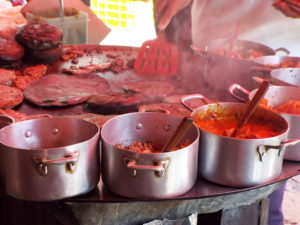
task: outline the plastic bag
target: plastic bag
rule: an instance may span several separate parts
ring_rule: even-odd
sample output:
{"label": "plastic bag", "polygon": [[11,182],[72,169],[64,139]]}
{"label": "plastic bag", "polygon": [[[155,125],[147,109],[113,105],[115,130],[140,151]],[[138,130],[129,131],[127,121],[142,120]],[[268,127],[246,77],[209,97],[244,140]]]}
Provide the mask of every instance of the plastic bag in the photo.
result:
{"label": "plastic bag", "polygon": [[110,31],[110,30],[101,20],[97,18],[95,14],[91,11],[89,7],[79,0],[63,0],[64,12],[64,17],[62,18],[60,17],[59,4],[59,0],[49,0],[45,1],[41,4],[41,0],[32,0],[21,10],[24,16],[28,22],[45,22],[52,25],[56,26],[60,28],[64,31],[64,44],[99,44],[106,36]]}

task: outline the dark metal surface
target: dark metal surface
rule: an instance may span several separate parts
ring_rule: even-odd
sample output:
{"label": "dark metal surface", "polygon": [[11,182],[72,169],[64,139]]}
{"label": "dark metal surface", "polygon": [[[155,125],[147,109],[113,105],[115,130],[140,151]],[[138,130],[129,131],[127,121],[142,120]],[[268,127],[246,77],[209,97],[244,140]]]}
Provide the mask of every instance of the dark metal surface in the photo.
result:
{"label": "dark metal surface", "polygon": [[276,179],[272,181],[264,183],[264,184],[247,188],[235,188],[218,185],[205,180],[203,178],[199,178],[194,186],[186,194],[170,199],[150,200],[152,199],[130,199],[118,196],[114,194],[105,188],[101,180],[97,188],[88,194],[64,200],[67,202],[92,202],[115,203],[136,202],[155,201],[178,200],[184,200],[205,198],[209,198],[223,195],[234,194],[242,192],[247,192],[255,190],[253,189],[258,189],[262,187],[281,182],[294,176],[300,174],[300,163],[288,161],[284,161],[283,168],[281,175]]}

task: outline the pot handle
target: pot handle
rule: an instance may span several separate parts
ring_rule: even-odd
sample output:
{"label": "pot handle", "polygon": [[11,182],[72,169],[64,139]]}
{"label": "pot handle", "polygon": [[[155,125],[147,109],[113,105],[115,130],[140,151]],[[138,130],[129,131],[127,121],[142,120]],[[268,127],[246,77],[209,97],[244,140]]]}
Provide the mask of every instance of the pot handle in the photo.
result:
{"label": "pot handle", "polygon": [[48,166],[53,165],[61,165],[65,164],[67,173],[72,173],[75,171],[79,157],[79,152],[75,152],[65,156],[65,158],[55,159],[48,159],[45,157],[35,157],[33,160],[36,168],[40,175],[45,176],[48,174]]}
{"label": "pot handle", "polygon": [[128,169],[131,169],[131,174],[132,176],[136,176],[137,174],[137,170],[143,170],[154,171],[155,175],[159,177],[162,177],[164,174],[166,170],[169,163],[169,160],[167,159],[161,160],[157,160],[154,164],[156,165],[138,165],[137,160],[133,159],[125,158],[124,161]]}
{"label": "pot handle", "polygon": [[300,139],[289,139],[284,141],[279,145],[275,146],[271,145],[260,145],[257,150],[260,156],[261,161],[264,161],[266,153],[269,149],[278,149],[278,156],[280,156],[282,149],[286,148],[287,147],[295,145],[300,143]]}
{"label": "pot handle", "polygon": [[287,55],[291,54],[289,53],[291,52],[287,49],[283,47],[279,47],[281,48],[278,48],[274,50],[275,52],[276,55],[278,52],[283,52]]}
{"label": "pot handle", "polygon": [[197,47],[194,45],[190,45],[190,47],[193,51],[195,53],[201,56],[206,56],[208,51],[207,47],[204,49],[200,49],[202,48]]}
{"label": "pot handle", "polygon": [[282,142],[280,146],[282,147],[286,147],[293,146],[300,143],[300,139],[289,139],[287,140]]}
{"label": "pot handle", "polygon": [[264,81],[268,80],[269,82],[269,79],[265,79],[257,76],[253,76],[252,79],[258,83],[260,84]]}
{"label": "pot handle", "polygon": [[0,129],[15,122],[15,119],[9,116],[5,115],[0,115]]}
{"label": "pot handle", "polygon": [[[232,84],[229,88],[228,90],[232,96],[243,102],[249,102],[249,98],[250,92],[246,89],[244,88],[240,85],[236,84]],[[248,97],[245,97],[246,96]]]}
{"label": "pot handle", "polygon": [[192,112],[195,109],[193,109],[186,103],[189,101],[195,99],[199,99],[203,101],[205,105],[206,104],[210,104],[212,102],[209,99],[204,96],[200,94],[193,94],[189,95],[186,95],[181,97],[181,103],[188,109]]}
{"label": "pot handle", "polygon": [[253,73],[266,74],[264,73],[269,74],[274,68],[275,70],[275,68],[268,66],[253,66],[252,65],[251,70]]}
{"label": "pot handle", "polygon": [[41,118],[46,118],[53,117],[51,115],[47,114],[37,114],[33,115],[30,115],[25,117],[24,120],[29,120]]}
{"label": "pot handle", "polygon": [[[141,112],[160,112],[168,114],[170,114],[170,111],[162,107],[158,106],[154,106],[148,107],[150,106],[144,106],[146,107],[141,106],[138,111]],[[146,108],[147,107],[149,108]]]}

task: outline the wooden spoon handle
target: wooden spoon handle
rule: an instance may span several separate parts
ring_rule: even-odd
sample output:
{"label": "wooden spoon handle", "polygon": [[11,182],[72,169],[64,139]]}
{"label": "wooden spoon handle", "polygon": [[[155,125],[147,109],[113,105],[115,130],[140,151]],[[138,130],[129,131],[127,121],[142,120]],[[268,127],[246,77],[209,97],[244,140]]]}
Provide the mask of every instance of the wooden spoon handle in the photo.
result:
{"label": "wooden spoon handle", "polygon": [[260,102],[264,96],[268,89],[270,84],[268,80],[264,80],[261,84],[259,88],[252,99],[249,103],[245,112],[242,116],[240,120],[234,130],[231,135],[231,137],[236,137],[242,127],[248,120],[254,111],[257,106]]}
{"label": "wooden spoon handle", "polygon": [[162,149],[162,152],[167,152],[169,151],[176,146],[188,131],[192,125],[193,123],[193,118],[191,117],[184,117],[174,133],[168,141],[164,146]]}

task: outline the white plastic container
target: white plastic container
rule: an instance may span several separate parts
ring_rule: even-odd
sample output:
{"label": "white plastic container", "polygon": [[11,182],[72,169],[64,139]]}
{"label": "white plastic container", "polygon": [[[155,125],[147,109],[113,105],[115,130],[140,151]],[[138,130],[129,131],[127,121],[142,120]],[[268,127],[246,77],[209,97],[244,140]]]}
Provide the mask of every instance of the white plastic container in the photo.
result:
{"label": "white plastic container", "polygon": [[62,29],[64,34],[63,41],[64,44],[87,44],[88,38],[88,22],[89,20],[87,12],[79,11],[77,15],[71,16],[64,16],[63,19],[59,17],[43,17],[44,14],[38,14],[40,15],[30,13],[26,13],[25,17],[28,22],[44,22],[53,25]]}

